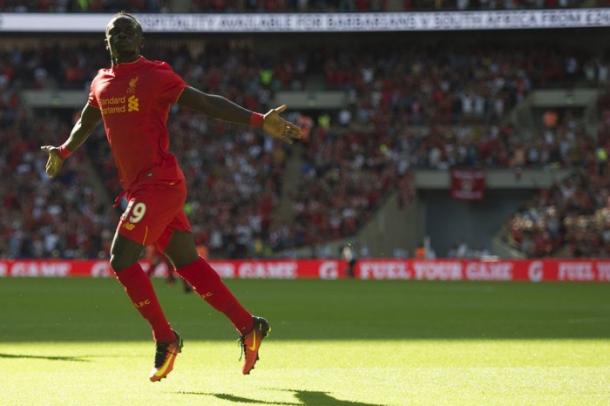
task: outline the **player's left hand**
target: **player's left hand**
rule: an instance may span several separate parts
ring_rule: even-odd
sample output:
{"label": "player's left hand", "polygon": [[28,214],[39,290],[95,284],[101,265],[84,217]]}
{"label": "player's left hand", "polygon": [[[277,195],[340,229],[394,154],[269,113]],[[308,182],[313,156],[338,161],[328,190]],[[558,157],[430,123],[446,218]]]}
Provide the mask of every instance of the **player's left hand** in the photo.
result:
{"label": "player's left hand", "polygon": [[264,116],[263,129],[266,133],[277,139],[290,144],[295,140],[303,139],[301,130],[298,126],[280,117],[280,113],[284,112],[287,108],[287,105],[282,105],[274,109],[269,110]]}
{"label": "player's left hand", "polygon": [[63,160],[58,151],[60,148],[48,145],[46,145],[41,147],[41,151],[42,150],[48,153],[48,159],[46,165],[45,170],[48,176],[52,178],[56,176],[59,172],[63,164]]}

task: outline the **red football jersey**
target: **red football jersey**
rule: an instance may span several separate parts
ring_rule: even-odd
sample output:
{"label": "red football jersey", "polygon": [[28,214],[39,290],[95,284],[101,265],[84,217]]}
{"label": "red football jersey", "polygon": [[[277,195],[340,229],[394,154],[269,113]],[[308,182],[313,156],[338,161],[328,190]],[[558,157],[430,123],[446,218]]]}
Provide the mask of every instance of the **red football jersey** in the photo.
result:
{"label": "red football jersey", "polygon": [[101,110],[105,130],[119,174],[122,187],[126,190],[132,189],[140,183],[174,182],[185,178],[174,155],[169,152],[169,137],[166,123],[171,105],[176,102],[187,84],[175,73],[167,63],[149,60],[141,56],[135,62],[119,64],[107,69],[101,69],[92,81],[88,103]]}

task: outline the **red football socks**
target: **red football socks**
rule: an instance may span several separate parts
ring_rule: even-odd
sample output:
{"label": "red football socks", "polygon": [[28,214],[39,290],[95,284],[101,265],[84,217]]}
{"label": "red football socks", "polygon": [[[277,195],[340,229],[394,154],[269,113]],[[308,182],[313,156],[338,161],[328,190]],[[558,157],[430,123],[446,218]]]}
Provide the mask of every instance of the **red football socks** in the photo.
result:
{"label": "red football socks", "polygon": [[156,342],[168,343],[175,340],[175,336],[168,322],[165,317],[157,298],[152,285],[148,277],[147,277],[138,262],[122,271],[116,272],[117,278],[124,287],[129,297],[136,308],[140,313],[149,323],[153,330],[153,335]]}
{"label": "red football socks", "polygon": [[225,314],[231,321],[235,327],[242,335],[248,333],[253,328],[253,321],[252,316],[238,301],[222,281],[219,276],[213,269],[204,259],[200,257],[195,262],[177,269],[178,274],[182,276],[187,282],[191,284],[198,294],[217,310]]}

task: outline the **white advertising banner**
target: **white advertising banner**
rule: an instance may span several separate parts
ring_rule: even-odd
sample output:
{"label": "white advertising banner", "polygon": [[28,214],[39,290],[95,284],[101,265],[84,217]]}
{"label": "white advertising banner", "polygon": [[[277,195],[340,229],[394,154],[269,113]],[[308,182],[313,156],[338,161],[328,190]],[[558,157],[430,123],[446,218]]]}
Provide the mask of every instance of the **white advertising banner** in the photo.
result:
{"label": "white advertising banner", "polygon": [[[602,8],[590,9],[519,10],[484,11],[418,12],[351,13],[296,13],[204,14],[135,14],[142,22],[145,32],[166,33],[222,33],[311,32],[372,32],[395,31],[435,31],[576,28],[610,27],[610,9]],[[103,32],[112,14],[10,13],[0,13],[0,32]]]}

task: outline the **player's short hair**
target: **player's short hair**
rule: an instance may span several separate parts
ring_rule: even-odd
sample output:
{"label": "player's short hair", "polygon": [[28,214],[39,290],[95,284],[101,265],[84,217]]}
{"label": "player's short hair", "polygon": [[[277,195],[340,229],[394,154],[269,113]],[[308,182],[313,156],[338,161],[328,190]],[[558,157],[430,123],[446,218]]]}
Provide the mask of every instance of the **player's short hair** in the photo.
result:
{"label": "player's short hair", "polygon": [[118,18],[128,18],[132,20],[135,24],[139,34],[143,34],[143,30],[141,25],[137,18],[133,15],[124,11],[119,11],[112,17],[110,21],[112,21]]}

